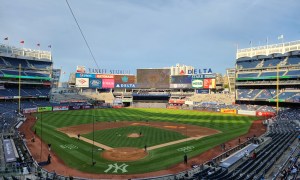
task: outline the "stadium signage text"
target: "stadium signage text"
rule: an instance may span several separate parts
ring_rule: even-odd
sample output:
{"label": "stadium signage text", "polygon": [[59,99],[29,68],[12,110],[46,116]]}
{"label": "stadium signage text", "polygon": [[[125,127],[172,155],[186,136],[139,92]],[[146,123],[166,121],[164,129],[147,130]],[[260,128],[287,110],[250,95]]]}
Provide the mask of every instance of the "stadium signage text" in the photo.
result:
{"label": "stadium signage text", "polygon": [[200,79],[205,79],[209,78],[212,79],[216,78],[216,75],[214,74],[195,74],[197,75],[192,75],[192,78],[195,79],[199,78]]}
{"label": "stadium signage text", "polygon": [[187,74],[197,74],[208,73],[212,73],[212,72],[211,68],[205,68],[203,69],[196,69],[188,70]]}
{"label": "stadium signage text", "polygon": [[197,88],[203,88],[203,80],[197,79],[198,80],[193,80],[192,83],[192,87]]}
{"label": "stadium signage text", "polygon": [[88,68],[88,72],[91,73],[107,74],[130,74],[130,70],[116,70],[102,69]]}
{"label": "stadium signage text", "polygon": [[134,84],[121,84],[117,83],[119,84],[115,84],[115,88],[136,88],[136,85]]}

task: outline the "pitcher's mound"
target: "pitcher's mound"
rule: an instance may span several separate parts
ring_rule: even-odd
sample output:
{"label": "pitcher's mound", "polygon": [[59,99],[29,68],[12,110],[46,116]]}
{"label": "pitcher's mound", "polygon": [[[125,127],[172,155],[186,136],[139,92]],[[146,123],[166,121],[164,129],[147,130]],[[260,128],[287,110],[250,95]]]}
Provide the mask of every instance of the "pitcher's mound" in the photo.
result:
{"label": "pitcher's mound", "polygon": [[127,147],[123,147],[121,148],[117,148],[109,150],[107,150],[102,153],[102,157],[109,160],[122,162],[131,161],[135,161],[144,158],[148,153],[144,151],[144,149],[135,148]]}
{"label": "pitcher's mound", "polygon": [[131,133],[130,135],[129,133],[127,137],[134,138],[142,137],[141,136],[141,135],[137,133]]}

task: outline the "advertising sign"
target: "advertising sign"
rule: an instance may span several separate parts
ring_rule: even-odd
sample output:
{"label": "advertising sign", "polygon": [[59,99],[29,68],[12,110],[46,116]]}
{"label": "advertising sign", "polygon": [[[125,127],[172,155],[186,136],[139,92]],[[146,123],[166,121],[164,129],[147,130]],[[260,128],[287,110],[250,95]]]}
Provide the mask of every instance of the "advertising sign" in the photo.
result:
{"label": "advertising sign", "polygon": [[190,75],[177,75],[175,76],[171,76],[171,84],[191,84],[192,80],[192,76]]}
{"label": "advertising sign", "polygon": [[171,103],[174,104],[185,104],[185,100],[179,99],[170,99],[169,101],[170,105]]}
{"label": "advertising sign", "polygon": [[102,79],[98,79],[90,78],[89,81],[89,88],[102,88]]}
{"label": "advertising sign", "polygon": [[122,102],[133,102],[133,99],[131,98],[125,98],[127,99],[122,99]]}
{"label": "advertising sign", "polygon": [[79,66],[81,65],[77,66],[76,71],[76,72],[85,73],[86,72],[85,67],[86,66]]}
{"label": "advertising sign", "polygon": [[75,83],[76,87],[89,87],[89,79],[87,78],[76,78],[76,85]]}
{"label": "advertising sign", "polygon": [[132,88],[136,88],[136,85],[134,84],[121,84],[117,83],[119,84],[115,84],[115,88],[130,88],[128,89]]}
{"label": "advertising sign", "polygon": [[243,115],[256,116],[256,111],[240,110],[239,109],[237,114]]}
{"label": "advertising sign", "polygon": [[216,78],[216,74],[195,74],[190,76],[192,76],[192,79],[215,79]]}
{"label": "advertising sign", "polygon": [[24,114],[29,113],[33,113],[37,112],[37,108],[36,107],[34,108],[29,108],[23,109],[23,112]]}
{"label": "advertising sign", "polygon": [[211,84],[211,80],[213,79],[204,79],[203,88],[205,89],[209,89]]}
{"label": "advertising sign", "polygon": [[256,111],[256,116],[261,116],[266,117],[275,116],[275,113],[273,112],[266,112]]}
{"label": "advertising sign", "polygon": [[137,69],[137,84],[139,88],[169,88],[170,86],[170,69]]}
{"label": "advertising sign", "polygon": [[83,108],[80,106],[69,106],[69,110],[78,110]]}
{"label": "advertising sign", "polygon": [[52,111],[52,107],[51,106],[48,106],[44,107],[38,107],[37,110],[39,112],[43,112]]}
{"label": "advertising sign", "polygon": [[102,79],[102,88],[114,88],[115,84],[114,86],[114,79]]}
{"label": "advertising sign", "polygon": [[60,111],[69,110],[69,106],[53,106],[53,111]]}
{"label": "advertising sign", "polygon": [[75,76],[77,78],[96,78],[96,74],[92,74],[80,73],[76,73]]}
{"label": "advertising sign", "polygon": [[221,111],[221,113],[232,114],[236,114],[236,110],[234,109],[221,109],[220,113]]}
{"label": "advertising sign", "polygon": [[96,78],[99,78],[104,79],[102,78],[109,79],[113,79],[114,77],[114,75],[108,74],[96,74]]}
{"label": "advertising sign", "polygon": [[177,89],[181,88],[179,89],[186,88],[192,88],[192,84],[170,84],[170,88],[175,88],[173,89],[179,88]]}
{"label": "advertising sign", "polygon": [[193,105],[195,103],[192,101],[185,101],[185,104],[189,105]]}
{"label": "advertising sign", "polygon": [[135,76],[133,75],[116,75],[114,76],[115,84],[135,84]]}
{"label": "advertising sign", "polygon": [[195,88],[203,88],[203,79],[193,79],[192,82],[192,87]]}
{"label": "advertising sign", "polygon": [[196,89],[196,94],[209,94],[209,90],[207,89]]}
{"label": "advertising sign", "polygon": [[93,109],[95,107],[92,105],[86,105],[82,106],[82,109]]}

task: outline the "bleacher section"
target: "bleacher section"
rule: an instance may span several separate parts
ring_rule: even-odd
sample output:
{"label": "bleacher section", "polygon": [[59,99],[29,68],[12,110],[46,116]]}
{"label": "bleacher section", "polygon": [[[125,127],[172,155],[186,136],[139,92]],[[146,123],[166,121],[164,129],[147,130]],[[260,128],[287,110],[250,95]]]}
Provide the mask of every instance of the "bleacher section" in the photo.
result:
{"label": "bleacher section", "polygon": [[[237,99],[250,99],[254,100],[259,99],[267,99],[267,100],[271,99],[275,99],[277,98],[276,91],[275,89],[238,89],[237,92]],[[280,100],[284,100],[293,99],[293,97],[297,98],[300,93],[300,90],[290,91],[285,91],[281,90],[278,97]]]}
{"label": "bleacher section", "polygon": [[13,68],[18,68],[20,63],[22,68],[33,69],[37,69],[50,70],[51,68],[52,62],[36,61],[32,60],[24,59],[9,57],[0,57],[0,67],[10,68],[15,67]]}

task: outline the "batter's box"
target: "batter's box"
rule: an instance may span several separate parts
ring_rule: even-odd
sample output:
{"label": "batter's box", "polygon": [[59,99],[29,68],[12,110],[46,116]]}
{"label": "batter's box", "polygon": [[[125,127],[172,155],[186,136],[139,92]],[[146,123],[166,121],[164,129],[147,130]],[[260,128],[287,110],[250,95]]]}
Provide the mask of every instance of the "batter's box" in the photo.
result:
{"label": "batter's box", "polygon": [[66,145],[61,145],[59,146],[63,149],[66,149],[71,150],[78,149],[78,147],[76,145],[72,144],[64,144]]}

